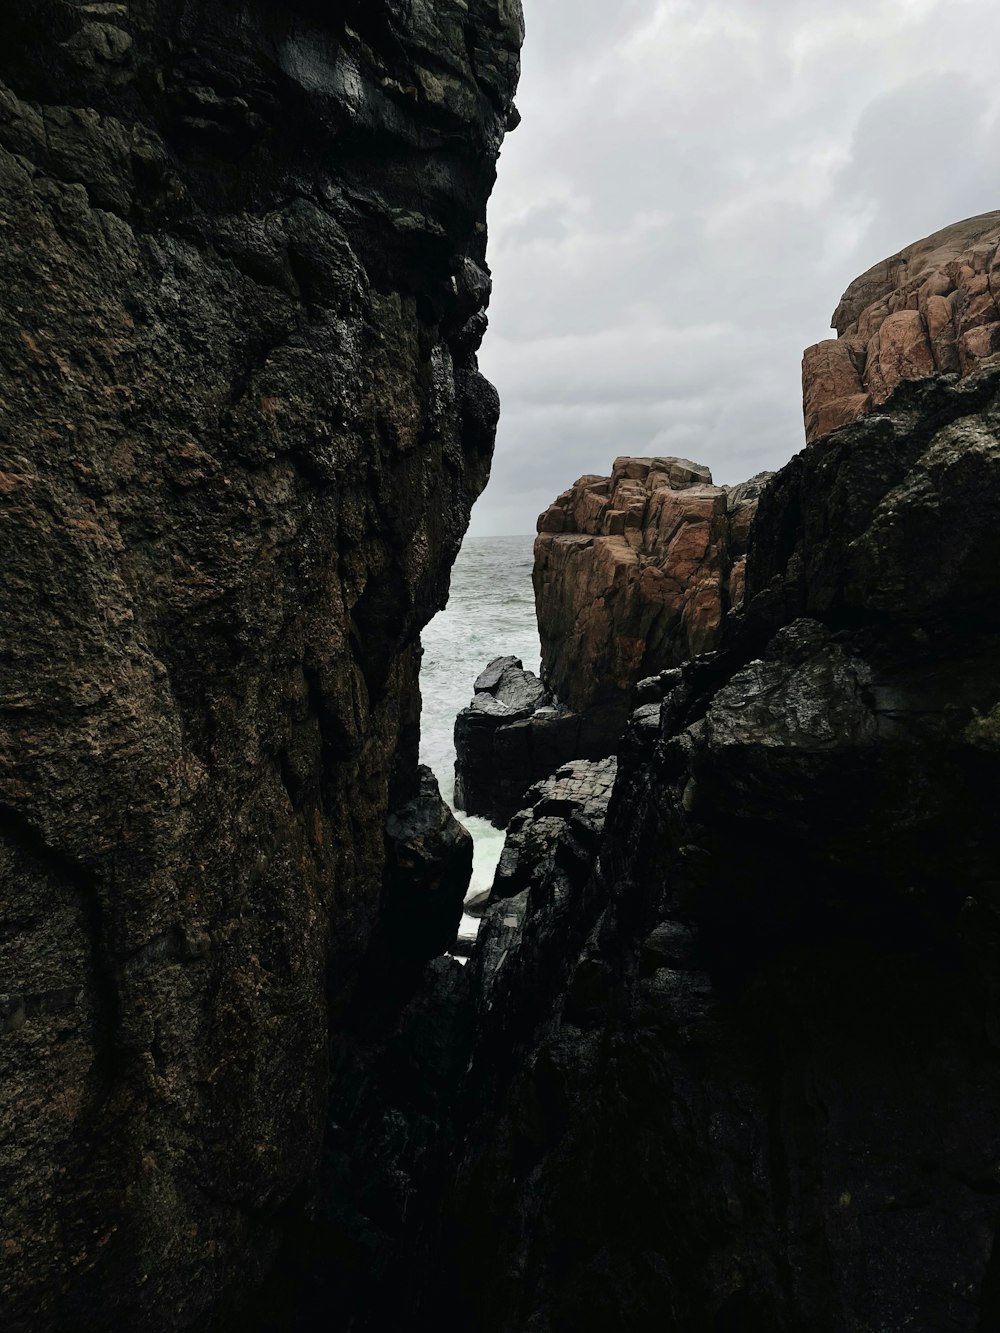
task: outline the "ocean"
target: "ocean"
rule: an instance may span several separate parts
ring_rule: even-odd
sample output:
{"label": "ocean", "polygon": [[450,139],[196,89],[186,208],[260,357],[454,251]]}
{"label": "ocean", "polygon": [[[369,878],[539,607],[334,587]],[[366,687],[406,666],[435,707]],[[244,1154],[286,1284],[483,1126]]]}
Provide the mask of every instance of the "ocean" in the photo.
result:
{"label": "ocean", "polygon": [[[456,714],[472,700],[474,680],[494,657],[512,655],[520,658],[525,668],[538,673],[540,656],[531,579],[533,536],[466,539],[454,567],[448,606],[428,626],[423,633],[421,760],[436,774],[443,798],[454,808],[454,725]],[[473,836],[475,849],[471,894],[490,888],[505,834],[483,819],[455,812]],[[463,923],[462,935],[474,934],[474,925],[467,917]]]}

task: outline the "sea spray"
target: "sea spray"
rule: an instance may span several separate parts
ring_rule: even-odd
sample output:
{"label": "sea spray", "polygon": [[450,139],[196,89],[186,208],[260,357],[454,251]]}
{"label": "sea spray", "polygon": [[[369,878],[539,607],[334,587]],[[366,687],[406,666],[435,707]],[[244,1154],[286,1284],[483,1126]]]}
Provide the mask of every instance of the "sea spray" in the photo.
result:
{"label": "sea spray", "polygon": [[[448,606],[430,623],[423,633],[421,760],[433,769],[445,799],[454,806],[454,726],[457,713],[468,704],[475,679],[490,660],[500,655],[517,655],[527,669],[538,672],[540,653],[531,580],[533,539],[529,536],[468,539],[464,544],[454,567]],[[490,888],[504,842],[504,833],[485,820],[455,812],[469,830],[476,846],[470,897]],[[466,915],[459,933],[464,940],[473,938],[479,922]]]}

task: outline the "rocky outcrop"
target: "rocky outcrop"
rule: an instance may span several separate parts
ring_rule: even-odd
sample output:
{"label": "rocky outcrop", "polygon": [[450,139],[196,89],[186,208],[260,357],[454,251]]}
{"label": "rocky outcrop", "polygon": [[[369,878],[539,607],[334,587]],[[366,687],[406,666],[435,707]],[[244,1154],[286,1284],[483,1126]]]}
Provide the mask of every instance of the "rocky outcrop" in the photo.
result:
{"label": "rocky outcrop", "polygon": [[631,689],[637,681],[715,647],[726,612],[742,599],[748,532],[767,473],[737,487],[715,487],[707,468],[675,458],[618,458],[610,477],[584,476],[539,517],[533,578],[542,651],[542,679],[562,703],[588,718],[604,737],[601,752],[610,753],[628,715]]}
{"label": "rocky outcrop", "polygon": [[872,267],[849,287],[831,320],[839,338],[822,342],[806,350],[803,360],[803,397],[807,440],[812,441],[884,404],[900,383],[952,372],[964,377],[993,362],[1000,352],[1000,311],[996,272],[997,250],[1000,243],[1000,212],[981,215],[944,229]]}
{"label": "rocky outcrop", "polygon": [[528,789],[572,759],[603,756],[606,744],[602,730],[587,717],[558,704],[533,673],[525,671],[519,658],[506,657],[493,660],[475,681],[473,701],[455,718],[456,767],[455,798],[458,808],[469,814],[484,816],[503,829],[524,803]]}
{"label": "rocky outcrop", "polygon": [[767,473],[734,488],[713,486],[708,469],[679,459],[619,458],[610,478],[586,476],[540,515],[533,576],[542,653],[543,685],[514,659],[496,658],[475,683],[474,699],[456,720],[456,802],[469,813],[483,815],[502,828],[519,808],[529,787],[573,758],[598,759],[615,751],[639,679],[668,669],[717,644],[725,613],[742,599],[749,529]]}
{"label": "rocky outcrop", "polygon": [[472,874],[474,842],[441,797],[436,778],[428,767],[420,766],[418,793],[401,807],[391,812],[386,822],[386,851],[385,884],[380,922],[380,946],[386,952],[381,964],[387,975],[405,978],[407,971],[445,953],[454,944]]}
{"label": "rocky outcrop", "polygon": [[856,1329],[949,1328],[974,1333],[1000,1324],[996,1195],[1000,1189],[1000,1030],[995,1020],[1000,959],[999,834],[993,811],[1000,786],[1000,614],[995,593],[1000,557],[1000,369],[986,369],[961,380],[948,376],[901,385],[879,413],[842,429],[794,459],[763,493],[751,540],[746,598],[715,653],[643,683],[644,703],[627,727],[603,838],[567,913],[552,866],[576,864],[546,835],[514,897],[494,904],[471,963],[480,1015],[456,1156],[425,1229],[420,1272],[442,1274],[424,1299],[427,1312],[448,1305],[456,1327],[491,1333],[578,1328],[845,1333]]}
{"label": "rocky outcrop", "polygon": [[247,1292],[310,1194],[326,1125],[329,1033],[348,1003],[380,910],[386,813],[417,797],[419,629],[445,601],[449,569],[488,469],[498,402],[475,366],[489,290],[483,218],[516,76],[522,22],[516,0],[382,2],[97,5],[48,0],[12,12],[0,58],[0,188],[4,431],[0,474],[5,592],[0,703],[0,1074],[0,1185],[4,1198],[0,1320],[7,1330],[181,1329]]}
{"label": "rocky outcrop", "polygon": [[464,969],[454,958],[434,958],[403,1001],[380,988],[361,995],[334,1047],[330,1112],[332,1128],[311,1219],[291,1236],[272,1281],[240,1325],[259,1333],[282,1333],[290,1327],[321,1330],[348,1326],[377,1333],[443,1328],[464,1332],[475,1327],[452,1309],[449,1275],[442,1274],[444,1300],[429,1296],[428,1277],[438,1259],[425,1250],[454,1156],[468,1128],[469,1109],[502,1083],[502,1070],[509,1069],[511,1045],[533,1031],[539,1002],[549,1003],[564,979],[567,938],[583,939],[594,912],[585,904],[614,780],[615,759],[593,764],[574,762],[531,790],[515,820],[489,901],[475,909],[484,919],[474,958]]}
{"label": "rocky outcrop", "polygon": [[521,808],[510,823],[491,892],[491,901],[514,898],[532,884],[544,881],[557,897],[569,897],[574,884],[582,884],[592,866],[604,825],[617,770],[617,760],[613,757],[596,761],[576,760],[559,767],[553,774],[527,791]]}

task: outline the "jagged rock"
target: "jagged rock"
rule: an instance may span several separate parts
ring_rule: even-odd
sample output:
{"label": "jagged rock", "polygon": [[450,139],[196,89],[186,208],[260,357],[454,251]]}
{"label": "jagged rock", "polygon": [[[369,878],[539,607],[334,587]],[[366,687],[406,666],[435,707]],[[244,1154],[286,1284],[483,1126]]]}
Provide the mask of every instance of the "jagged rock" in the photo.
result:
{"label": "jagged rock", "polygon": [[[746,600],[714,653],[642,685],[645,701],[628,727],[604,832],[587,883],[576,882],[569,913],[536,878],[494,905],[469,968],[478,1018],[460,1151],[424,1229],[421,1273],[435,1272],[419,1309],[440,1310],[445,1292],[457,1326],[492,1333],[517,1329],[812,1330],[947,1328],[973,1333],[1000,1325],[996,1262],[1000,1143],[1000,835],[994,813],[1000,785],[1000,605],[995,594],[1000,558],[1000,368],[952,376],[901,384],[877,416],[865,417],[796,457],[764,492],[751,539]],[[527,824],[520,833],[538,867],[576,864],[560,850]]]}
{"label": "jagged rock", "polygon": [[511,656],[494,658],[474,682],[474,691],[477,695],[481,693],[493,696],[498,692],[505,676],[509,673],[512,682],[518,679],[516,673],[520,672],[521,676],[533,681],[537,679],[532,673],[523,671],[523,664],[521,659]]}
{"label": "jagged rock", "polygon": [[628,714],[631,688],[641,679],[715,647],[726,612],[742,598],[748,531],[767,473],[734,488],[712,486],[709,470],[684,460],[619,458],[610,477],[582,477],[540,517],[533,575],[541,643],[543,680],[561,702],[588,718],[589,727],[601,737],[595,753],[610,753]]}
{"label": "jagged rock", "polygon": [[595,916],[594,895],[605,891],[593,874],[615,781],[617,759],[607,758],[597,761],[572,761],[526,793],[524,808],[512,819],[469,967],[470,995],[479,1016],[469,1059],[473,1084],[480,1084],[485,1097],[500,1071],[509,1067],[511,1047],[529,1034],[567,979],[568,941],[582,946]]}
{"label": "jagged rock", "polygon": [[839,339],[826,340],[806,350],[803,360],[803,398],[807,441],[813,441],[883,405],[901,381],[921,379],[948,372],[966,376],[994,360],[1000,352],[1000,319],[994,274],[1000,237],[1000,213],[994,211],[948,227],[878,263],[850,285],[831,320]]}
{"label": "jagged rock", "polygon": [[419,630],[445,601],[449,569],[488,471],[498,401],[474,362],[486,299],[485,206],[516,80],[521,11],[513,0],[404,4],[352,0],[134,5],[44,1],[11,7],[0,52],[0,190],[4,431],[0,454],[4,665],[0,704],[0,1082],[0,1187],[4,1200],[0,1322],[7,1331],[175,1330],[224,1318],[227,1302],[242,1302],[310,1197],[326,1126],[329,1031],[347,1007],[380,910],[386,813],[416,794]]}
{"label": "jagged rock", "polygon": [[523,669],[520,658],[504,657],[493,660],[476,681],[473,701],[455,719],[456,766],[455,800],[457,808],[489,819],[501,829],[522,806],[528,788],[569,760],[601,753],[603,742],[588,720],[557,704],[535,675]]}
{"label": "jagged rock", "polygon": [[385,889],[380,932],[386,953],[385,966],[389,971],[403,971],[447,952],[454,944],[472,872],[474,842],[441,797],[436,779],[430,769],[422,765],[419,771],[420,787],[417,796],[389,815],[386,824]]}
{"label": "jagged rock", "polygon": [[479,891],[466,900],[464,904],[464,910],[467,915],[475,918],[480,917],[484,914],[490,899],[490,889]]}
{"label": "jagged rock", "polygon": [[525,795],[524,806],[511,821],[492,888],[491,899],[514,897],[531,883],[545,881],[558,894],[557,882],[567,874],[579,873],[579,865],[590,865],[603,828],[618,763],[613,757],[598,761],[575,761],[562,766],[549,778],[533,786]]}

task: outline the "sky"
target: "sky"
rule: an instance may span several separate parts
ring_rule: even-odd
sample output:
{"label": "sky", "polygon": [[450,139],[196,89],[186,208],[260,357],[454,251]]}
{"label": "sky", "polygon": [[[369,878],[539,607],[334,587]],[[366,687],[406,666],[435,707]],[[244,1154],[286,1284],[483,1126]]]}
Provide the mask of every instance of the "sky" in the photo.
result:
{"label": "sky", "polygon": [[716,482],[731,484],[784,463],[803,446],[800,365],[803,348],[828,336],[830,318],[846,285],[874,263],[947,224],[1000,207],[1000,86],[994,76],[994,55],[1000,48],[1000,6],[993,0],[621,0],[523,0],[527,32],[518,100],[523,122],[505,142],[490,211],[491,323],[479,364],[501,393],[502,414],[490,486],[473,511],[472,536],[531,533],[539,512],[583,473],[607,473],[618,454],[675,454],[710,465]]}

